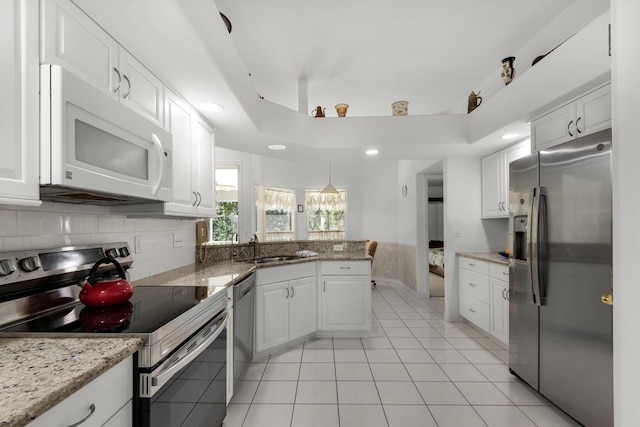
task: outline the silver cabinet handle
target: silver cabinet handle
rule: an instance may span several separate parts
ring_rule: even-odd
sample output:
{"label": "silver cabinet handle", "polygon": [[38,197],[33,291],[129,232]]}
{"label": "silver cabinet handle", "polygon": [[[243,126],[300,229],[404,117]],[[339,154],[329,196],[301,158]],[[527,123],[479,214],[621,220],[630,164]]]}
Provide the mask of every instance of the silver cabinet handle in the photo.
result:
{"label": "silver cabinet handle", "polygon": [[507,288],[503,289],[502,294],[503,299],[507,300],[506,299],[505,293],[506,289]]}
{"label": "silver cabinet handle", "polygon": [[128,88],[126,92],[123,96],[123,98],[127,98],[131,92],[132,86],[131,88],[131,83],[129,79],[126,75],[127,74],[123,74],[122,77],[127,82],[128,86]]}
{"label": "silver cabinet handle", "polygon": [[115,66],[113,69],[117,75],[118,79],[118,81],[116,85],[112,90],[114,93],[118,92],[119,89],[122,81],[122,79],[121,75],[119,71]]}
{"label": "silver cabinet handle", "polygon": [[572,134],[570,128],[573,123],[573,120],[572,120],[568,123],[567,130],[568,132],[571,137],[575,136],[574,135],[573,132]]}
{"label": "silver cabinet handle", "polygon": [[504,272],[503,270],[502,274],[508,276],[509,274],[509,272]]}
{"label": "silver cabinet handle", "polygon": [[582,132],[579,128],[579,123],[582,118],[580,117],[579,116],[576,120],[576,130],[578,134],[581,134]]}
{"label": "silver cabinet handle", "polygon": [[69,427],[76,427],[82,424],[90,418],[94,413],[96,409],[95,403],[94,405],[93,402],[89,407],[90,412],[83,418],[77,422],[68,426]]}
{"label": "silver cabinet handle", "polygon": [[291,287],[291,298],[295,297],[294,296],[294,287]]}
{"label": "silver cabinet handle", "polygon": [[285,299],[288,299],[289,297],[289,287],[287,287],[286,290],[287,294],[286,292],[286,296]]}
{"label": "silver cabinet handle", "polygon": [[473,313],[477,313],[476,312],[474,309],[470,308],[469,307],[469,311]]}
{"label": "silver cabinet handle", "polygon": [[197,192],[199,200],[198,202],[198,206],[200,206],[202,201],[202,197],[201,193],[198,192],[198,194]]}
{"label": "silver cabinet handle", "polygon": [[470,282],[469,281],[469,286],[475,287],[477,285],[475,284],[474,284]]}
{"label": "silver cabinet handle", "polygon": [[340,266],[342,267],[338,267],[342,270],[349,270],[352,268],[350,267]]}
{"label": "silver cabinet handle", "polygon": [[192,206],[197,206],[198,196],[196,192],[194,191],[192,191],[192,192],[195,197],[195,199],[193,203],[192,202]]}
{"label": "silver cabinet handle", "polygon": [[326,292],[326,281],[323,281],[323,292]]}

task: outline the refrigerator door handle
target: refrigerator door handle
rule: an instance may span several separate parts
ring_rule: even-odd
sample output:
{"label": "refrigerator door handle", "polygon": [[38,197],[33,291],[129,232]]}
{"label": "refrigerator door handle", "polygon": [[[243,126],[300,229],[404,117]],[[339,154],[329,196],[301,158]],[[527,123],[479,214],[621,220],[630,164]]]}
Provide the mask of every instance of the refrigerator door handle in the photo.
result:
{"label": "refrigerator door handle", "polygon": [[532,303],[539,306],[545,304],[546,285],[545,281],[546,273],[544,270],[544,263],[546,244],[546,189],[543,187],[537,187],[532,190],[533,194],[531,207],[530,226],[530,270],[532,289]]}

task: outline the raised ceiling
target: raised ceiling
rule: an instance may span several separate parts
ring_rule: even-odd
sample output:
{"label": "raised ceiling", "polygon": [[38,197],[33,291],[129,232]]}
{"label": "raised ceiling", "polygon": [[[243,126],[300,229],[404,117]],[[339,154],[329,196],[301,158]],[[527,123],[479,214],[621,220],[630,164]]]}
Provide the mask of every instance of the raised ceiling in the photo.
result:
{"label": "raised ceiling", "polygon": [[[571,4],[572,0],[505,1],[501,0],[457,0],[443,1],[405,0],[398,2],[383,0],[333,0],[311,1],[289,0],[215,0],[216,5],[233,23],[231,37],[259,93],[270,101],[298,111],[299,80],[308,87],[308,104],[304,109],[310,111],[318,105],[326,107],[328,116],[336,116],[335,104],[349,103],[348,116],[390,116],[393,101],[404,100],[409,101],[409,114],[424,115],[467,111],[455,111],[457,105],[468,96],[471,90],[481,90],[480,84],[493,73],[498,82],[502,58],[514,55],[549,22]],[[533,58],[516,58],[515,67],[528,66]]]}
{"label": "raised ceiling", "polygon": [[[520,74],[530,66],[531,59],[552,49],[610,7],[607,0],[531,0],[518,2],[459,0],[444,1],[404,0],[400,2],[353,0],[346,1],[250,0],[73,0],[158,76],[195,106],[202,101],[220,102],[226,109],[220,113],[200,112],[216,126],[216,145],[285,159],[334,158],[363,158],[366,147],[380,148],[379,158],[404,159],[483,154],[505,142],[483,145],[469,141],[466,116],[467,96],[472,89],[487,97],[505,87],[499,77],[502,57],[516,55],[515,67]],[[401,121],[391,117],[391,102],[407,99],[410,116]],[[328,119],[318,122],[307,117],[317,104],[326,108]],[[341,102],[350,104],[346,120],[335,118],[334,105]],[[285,143],[287,151],[269,152],[267,144]],[[234,28],[229,35],[218,13],[228,16]],[[516,124],[526,131],[526,120]]]}

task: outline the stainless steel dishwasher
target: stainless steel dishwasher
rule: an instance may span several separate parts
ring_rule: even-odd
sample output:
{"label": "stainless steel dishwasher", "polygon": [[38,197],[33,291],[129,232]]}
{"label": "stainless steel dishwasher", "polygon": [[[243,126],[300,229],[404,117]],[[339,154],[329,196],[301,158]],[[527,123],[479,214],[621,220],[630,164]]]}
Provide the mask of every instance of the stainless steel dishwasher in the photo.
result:
{"label": "stainless steel dishwasher", "polygon": [[235,386],[238,381],[244,374],[253,357],[254,327],[255,297],[255,290],[256,278],[255,273],[251,273],[248,277],[235,284],[233,288],[233,299],[234,303],[233,318],[234,341],[233,354],[233,382]]}

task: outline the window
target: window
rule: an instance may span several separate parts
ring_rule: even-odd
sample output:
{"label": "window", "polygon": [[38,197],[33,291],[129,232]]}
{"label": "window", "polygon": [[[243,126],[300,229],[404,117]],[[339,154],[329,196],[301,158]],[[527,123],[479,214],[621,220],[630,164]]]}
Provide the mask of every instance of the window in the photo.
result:
{"label": "window", "polygon": [[238,233],[239,195],[239,165],[216,165],[215,171],[216,211],[216,218],[210,219],[210,242],[229,243],[232,241],[233,235]]}
{"label": "window", "polygon": [[256,186],[257,228],[260,238],[266,241],[270,241],[295,240],[295,217],[294,212],[297,212],[296,196],[294,190],[279,188]]}
{"label": "window", "polygon": [[338,190],[338,194],[324,194],[317,190],[307,190],[305,193],[305,202],[308,220],[308,232],[310,240],[342,240],[346,239],[346,222],[347,200],[347,190]]}

